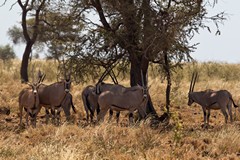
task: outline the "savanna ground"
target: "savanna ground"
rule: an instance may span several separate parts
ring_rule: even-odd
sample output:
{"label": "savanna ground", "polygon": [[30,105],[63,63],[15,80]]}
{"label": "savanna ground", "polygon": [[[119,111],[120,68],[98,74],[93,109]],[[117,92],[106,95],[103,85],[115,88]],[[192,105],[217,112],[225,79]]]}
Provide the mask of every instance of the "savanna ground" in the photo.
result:
{"label": "savanna ground", "polygon": [[[210,126],[207,130],[202,128],[203,120],[203,114],[201,108],[197,105],[187,106],[187,97],[192,71],[197,70],[200,76],[194,90],[216,89],[214,90],[226,89],[231,92],[236,103],[240,104],[240,64],[209,63],[195,64],[188,64],[183,67],[183,70],[178,69],[173,73],[173,77],[171,99],[171,118],[169,124],[160,124],[158,127],[150,128],[148,119],[137,126],[128,127],[127,111],[122,113],[120,119],[120,123],[118,126],[114,120],[110,123],[105,122],[100,125],[87,125],[81,97],[81,92],[84,87],[95,82],[90,82],[82,84],[73,84],[71,91],[74,103],[77,110],[77,114],[73,114],[74,122],[70,124],[65,122],[65,118],[62,113],[62,126],[55,126],[51,124],[46,125],[41,117],[44,115],[43,109],[38,117],[37,128],[22,128],[18,126],[19,121],[18,112],[18,95],[22,88],[28,87],[24,84],[21,84],[19,75],[20,61],[16,61],[4,63],[0,61],[0,107],[9,107],[11,111],[10,115],[0,114],[0,159],[4,159],[8,160],[13,159],[24,160],[28,159],[35,160],[45,160],[49,159],[53,160],[92,159],[122,159],[120,160],[129,159],[133,160],[146,159],[153,160],[160,159],[240,159],[240,113],[237,111],[236,120],[232,123],[225,125],[223,116],[220,111],[211,111]],[[161,78],[156,69],[150,69],[149,76],[150,93],[154,105],[159,115],[163,114],[165,103],[165,95],[166,81],[161,82]],[[41,68],[47,75],[45,83],[49,84],[56,81],[56,64],[51,61],[35,61],[35,68]],[[119,83],[128,86],[129,83],[128,78],[119,77]]]}

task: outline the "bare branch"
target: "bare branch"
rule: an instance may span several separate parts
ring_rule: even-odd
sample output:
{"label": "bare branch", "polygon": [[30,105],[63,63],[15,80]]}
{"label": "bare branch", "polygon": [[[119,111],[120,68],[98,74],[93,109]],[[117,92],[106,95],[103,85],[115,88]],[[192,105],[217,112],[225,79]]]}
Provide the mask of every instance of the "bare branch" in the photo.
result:
{"label": "bare branch", "polygon": [[103,12],[102,6],[99,0],[94,0],[96,1],[92,0],[91,1],[93,5],[97,10],[100,18],[100,22],[101,21],[103,25],[106,30],[111,31],[112,29],[106,19]]}
{"label": "bare branch", "polygon": [[5,5],[7,1],[8,0],[4,0],[4,1],[0,6],[1,7]]}

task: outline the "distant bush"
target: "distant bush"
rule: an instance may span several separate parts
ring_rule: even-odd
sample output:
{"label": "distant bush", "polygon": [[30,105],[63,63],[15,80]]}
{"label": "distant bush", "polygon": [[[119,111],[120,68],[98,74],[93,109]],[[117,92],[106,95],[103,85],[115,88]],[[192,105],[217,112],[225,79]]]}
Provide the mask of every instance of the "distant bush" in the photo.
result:
{"label": "distant bush", "polygon": [[4,61],[11,60],[9,59],[14,59],[16,56],[15,52],[14,52],[12,47],[8,44],[9,45],[1,46],[0,47],[0,59],[2,59]]}

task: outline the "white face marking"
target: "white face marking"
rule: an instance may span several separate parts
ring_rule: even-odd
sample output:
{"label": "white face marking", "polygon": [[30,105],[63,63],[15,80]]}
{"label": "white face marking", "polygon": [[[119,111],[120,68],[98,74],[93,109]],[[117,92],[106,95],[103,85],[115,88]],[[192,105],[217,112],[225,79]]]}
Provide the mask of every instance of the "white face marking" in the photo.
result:
{"label": "white face marking", "polygon": [[65,92],[69,92],[69,89],[65,89]]}

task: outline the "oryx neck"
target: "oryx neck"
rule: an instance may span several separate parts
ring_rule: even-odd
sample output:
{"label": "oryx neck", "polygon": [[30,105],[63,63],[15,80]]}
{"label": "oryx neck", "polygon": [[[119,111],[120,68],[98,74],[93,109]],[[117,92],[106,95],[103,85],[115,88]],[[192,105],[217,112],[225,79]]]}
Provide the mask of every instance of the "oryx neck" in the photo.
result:
{"label": "oryx neck", "polygon": [[37,94],[33,94],[34,96],[34,104],[33,109],[36,109],[38,107],[37,105],[38,101],[37,103],[38,97],[38,95]]}
{"label": "oryx neck", "polygon": [[203,102],[202,101],[203,98],[202,98],[205,93],[206,92],[201,91],[199,92],[192,92],[190,93],[192,98],[194,102],[200,104],[201,106]]}

